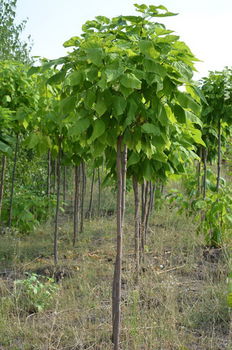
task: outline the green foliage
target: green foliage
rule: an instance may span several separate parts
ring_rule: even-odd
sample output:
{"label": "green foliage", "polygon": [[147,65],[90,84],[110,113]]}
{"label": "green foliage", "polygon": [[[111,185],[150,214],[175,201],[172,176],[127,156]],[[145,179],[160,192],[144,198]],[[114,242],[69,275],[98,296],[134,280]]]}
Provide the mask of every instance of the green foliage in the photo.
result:
{"label": "green foliage", "polygon": [[38,276],[37,274],[33,273],[29,274],[27,278],[22,280],[17,280],[15,281],[13,297],[15,298],[16,305],[21,311],[32,313],[44,311],[50,307],[59,289],[52,278]]}
{"label": "green foliage", "polygon": [[16,12],[17,0],[0,0],[0,24],[1,22],[0,31],[0,60],[11,59],[23,62],[29,62],[29,54],[31,49],[30,40],[29,36],[27,42],[23,42],[20,37],[24,29],[26,24],[25,20],[18,24],[15,23]]}
{"label": "green foliage", "polygon": [[[16,228],[23,233],[29,233],[33,231],[38,225],[46,221],[52,213],[56,203],[55,198],[49,198],[43,195],[36,194],[25,188],[22,192],[16,192],[14,199],[14,203],[12,217],[12,226]],[[5,201],[2,213],[2,221],[7,223],[9,206],[9,201]]]}

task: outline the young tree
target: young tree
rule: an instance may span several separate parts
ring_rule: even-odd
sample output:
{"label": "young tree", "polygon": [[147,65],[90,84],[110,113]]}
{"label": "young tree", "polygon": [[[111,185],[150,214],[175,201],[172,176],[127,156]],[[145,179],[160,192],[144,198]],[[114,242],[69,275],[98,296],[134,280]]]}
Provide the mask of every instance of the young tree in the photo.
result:
{"label": "young tree", "polygon": [[0,31],[0,60],[11,59],[23,62],[29,62],[29,54],[31,49],[31,45],[29,39],[26,43],[20,39],[20,37],[24,29],[26,24],[25,20],[18,24],[15,23],[16,12],[17,0],[0,0],[0,24],[1,22]]}
{"label": "young tree", "polygon": [[[72,133],[77,136],[82,147],[87,147],[94,159],[101,156],[105,151],[106,157],[113,160],[112,167],[117,174],[117,241],[116,258],[113,287],[112,317],[113,323],[113,336],[114,350],[118,350],[120,346],[120,306],[123,224],[127,162],[127,149],[136,159],[133,164],[140,163],[142,168],[138,178],[140,182],[144,178],[148,181],[154,180],[172,170],[167,161],[169,156],[170,145],[176,142],[185,154],[193,151],[193,141],[202,143],[201,134],[193,125],[198,122],[195,113],[199,113],[201,107],[190,94],[180,91],[179,86],[191,84],[193,65],[195,58],[187,46],[161,24],[152,20],[153,18],[173,15],[163,6],[157,6],[135,5],[140,14],[139,16],[121,16],[111,19],[101,16],[96,17],[94,21],[89,21],[82,27],[84,32],[81,37],[74,37],[65,43],[66,47],[73,46],[74,50],[65,58],[60,61],[63,65],[60,71],[53,79],[63,80],[66,91],[61,103],[69,114],[73,124]],[[178,158],[179,153],[171,152],[170,161],[178,168],[184,168]],[[76,148],[77,155],[80,150]]]}

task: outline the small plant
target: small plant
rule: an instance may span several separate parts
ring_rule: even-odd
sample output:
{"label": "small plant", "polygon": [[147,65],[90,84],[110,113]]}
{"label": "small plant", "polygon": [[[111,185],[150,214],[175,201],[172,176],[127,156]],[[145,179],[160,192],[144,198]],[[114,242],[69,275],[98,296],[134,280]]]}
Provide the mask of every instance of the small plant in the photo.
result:
{"label": "small plant", "polygon": [[15,281],[15,286],[14,295],[16,302],[17,306],[21,309],[30,313],[40,312],[46,310],[52,303],[56,294],[57,294],[59,288],[55,283],[54,279],[52,278],[38,276],[37,274],[33,273],[26,278],[27,279],[19,280]]}

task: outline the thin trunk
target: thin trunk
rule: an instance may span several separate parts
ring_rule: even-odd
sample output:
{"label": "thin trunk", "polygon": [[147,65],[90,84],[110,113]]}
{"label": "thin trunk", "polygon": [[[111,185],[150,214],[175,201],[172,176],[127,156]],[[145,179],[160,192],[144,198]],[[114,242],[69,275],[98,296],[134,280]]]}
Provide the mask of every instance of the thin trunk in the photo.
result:
{"label": "thin trunk", "polygon": [[19,144],[19,134],[17,134],[16,137],[15,153],[14,154],[13,169],[12,173],[11,188],[10,197],[9,212],[8,225],[10,228],[12,223],[13,205],[14,189],[15,183],[15,179],[17,163],[18,154]]}
{"label": "thin trunk", "polygon": [[100,169],[98,166],[98,217],[100,216],[101,206],[101,178],[100,173]]}
{"label": "thin trunk", "polygon": [[65,165],[63,167],[63,204],[65,208],[66,202],[66,188],[67,188],[66,183],[66,179],[67,175],[66,177],[67,173],[66,175],[67,171],[66,171],[67,169]]}
{"label": "thin trunk", "polygon": [[217,171],[217,183],[216,188],[217,192],[219,191],[220,183],[221,166],[221,121],[219,118],[218,125],[218,154]]}
{"label": "thin trunk", "polygon": [[6,162],[6,157],[4,154],[2,157],[1,177],[0,188],[0,224],[1,222],[1,215],[2,207],[4,192],[4,184],[5,178]]}
{"label": "thin trunk", "polygon": [[84,200],[85,198],[86,182],[85,165],[84,160],[81,164],[81,175],[82,180],[81,193],[81,209],[80,228],[80,229],[81,234],[84,230]]}
{"label": "thin trunk", "polygon": [[139,213],[140,211],[139,192],[139,187],[138,182],[135,176],[134,175],[133,179],[134,201],[135,205],[134,219],[135,219],[135,244],[135,264],[136,278],[136,282],[138,282],[139,276],[139,272],[140,254],[140,246],[139,242],[140,236],[140,217]]}
{"label": "thin trunk", "polygon": [[92,212],[93,196],[94,181],[95,177],[95,169],[93,170],[92,179],[91,185],[90,198],[89,207],[87,216],[89,217],[87,218],[91,218],[92,216]]}
{"label": "thin trunk", "polygon": [[203,182],[202,186],[203,184],[203,199],[205,199],[206,195],[206,188],[207,172],[207,158],[208,152],[207,148],[204,148],[204,154],[203,152],[204,158],[204,169]]}
{"label": "thin trunk", "polygon": [[123,224],[122,219],[124,216],[125,207],[124,209],[124,201],[125,195],[123,192],[125,191],[126,175],[126,148],[125,146],[123,154],[121,153],[122,143],[122,136],[119,135],[117,143],[117,206],[117,252],[115,265],[113,285],[112,298],[112,313],[113,333],[112,338],[114,346],[114,350],[120,350],[120,341],[121,319],[121,283],[122,261],[122,244]]}
{"label": "thin trunk", "polygon": [[152,186],[151,199],[151,212],[153,211],[155,204],[155,200],[156,188],[157,184],[156,183]]}
{"label": "thin trunk", "polygon": [[60,197],[61,177],[60,165],[61,161],[61,138],[59,139],[58,148],[58,156],[56,164],[56,171],[57,169],[56,176],[57,182],[56,186],[57,191],[56,196],[56,206],[55,221],[54,240],[54,264],[57,265],[58,261],[58,221],[59,215],[60,201]]}
{"label": "thin trunk", "polygon": [[201,192],[201,168],[202,152],[202,148],[200,148],[199,155],[200,160],[198,161],[197,168],[197,196],[199,196]]}
{"label": "thin trunk", "polygon": [[146,243],[147,237],[146,239],[147,235],[147,232],[149,221],[150,214],[151,212],[152,192],[152,185],[151,180],[148,184],[148,189],[149,187],[147,198],[147,204],[145,220],[144,227],[144,231],[145,241]]}
{"label": "thin trunk", "polygon": [[79,218],[79,204],[80,200],[79,199],[79,195],[80,173],[80,166],[75,165],[75,188],[74,207],[74,221],[73,240],[73,246],[75,246],[77,239],[78,234]]}
{"label": "thin trunk", "polygon": [[48,153],[47,164],[47,196],[50,197],[51,193],[51,152],[49,149]]}
{"label": "thin trunk", "polygon": [[146,244],[146,224],[148,220],[149,210],[149,183],[147,180],[145,186],[144,204],[144,211],[143,209],[144,216],[143,214],[142,229],[141,235],[143,242],[143,254],[144,252],[144,247]]}
{"label": "thin trunk", "polygon": [[123,227],[125,211],[125,207],[126,189],[126,175],[127,157],[127,148],[125,144],[124,147],[122,154],[121,152],[121,156],[122,180],[122,213],[121,217],[122,225]]}

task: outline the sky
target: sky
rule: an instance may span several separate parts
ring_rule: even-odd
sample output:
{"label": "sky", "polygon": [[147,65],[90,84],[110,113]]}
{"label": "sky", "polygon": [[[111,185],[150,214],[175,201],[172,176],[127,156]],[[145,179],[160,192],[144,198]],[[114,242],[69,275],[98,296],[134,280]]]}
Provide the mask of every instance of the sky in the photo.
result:
{"label": "sky", "polygon": [[165,18],[157,18],[157,22],[163,23],[169,29],[174,30],[181,40],[185,42],[200,61],[195,65],[198,72],[194,75],[195,79],[199,79],[203,76],[207,75],[209,71],[221,70],[226,66],[232,66],[232,0],[155,0],[151,1],[121,0],[18,0],[17,11],[17,21],[27,19],[27,24],[24,32],[24,36],[31,35],[33,42],[32,55],[44,57],[52,59],[64,56],[68,50],[63,48],[63,43],[72,36],[80,35],[82,25],[88,20],[92,20],[95,16],[102,15],[109,17],[114,17],[120,15],[132,15],[136,13],[133,4],[138,3],[152,4],[157,6],[161,4],[167,7],[169,11],[178,13],[177,16]]}

